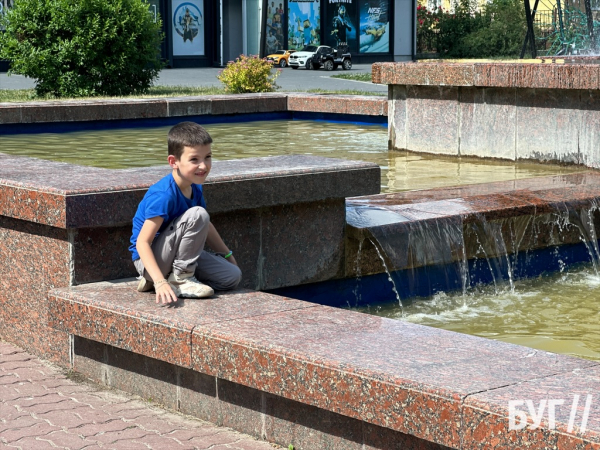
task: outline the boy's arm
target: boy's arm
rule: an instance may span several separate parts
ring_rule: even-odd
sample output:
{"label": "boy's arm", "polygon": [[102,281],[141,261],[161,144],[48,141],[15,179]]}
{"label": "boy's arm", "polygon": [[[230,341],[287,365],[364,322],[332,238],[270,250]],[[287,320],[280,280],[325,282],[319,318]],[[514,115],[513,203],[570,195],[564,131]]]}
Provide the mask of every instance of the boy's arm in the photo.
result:
{"label": "boy's arm", "polygon": [[[206,241],[206,244],[214,251],[218,253],[222,253],[226,254],[230,251],[220,236],[213,224],[210,221],[209,225],[209,229]],[[233,255],[232,255],[226,260],[237,266],[238,265]]]}
{"label": "boy's arm", "polygon": [[[136,244],[136,248],[145,269],[155,283],[165,279],[156,261],[151,245],[164,220],[161,216],[145,220],[140,232]],[[164,283],[156,287],[156,303],[169,303],[178,301],[177,297],[173,291],[169,283]]]}

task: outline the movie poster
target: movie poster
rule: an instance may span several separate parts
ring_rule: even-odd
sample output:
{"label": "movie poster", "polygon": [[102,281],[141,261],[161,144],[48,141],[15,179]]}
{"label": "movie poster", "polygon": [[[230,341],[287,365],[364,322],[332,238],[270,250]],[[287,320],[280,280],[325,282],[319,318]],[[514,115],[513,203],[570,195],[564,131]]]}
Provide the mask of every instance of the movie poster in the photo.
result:
{"label": "movie poster", "polygon": [[326,45],[336,48],[342,45],[348,45],[350,52],[357,52],[357,9],[357,0],[327,0],[327,10],[324,40]]}
{"label": "movie poster", "polygon": [[389,53],[389,0],[360,0],[359,53]]}
{"label": "movie poster", "polygon": [[172,0],[173,22],[172,24],[173,56],[192,56],[205,54],[204,29],[204,0]]}
{"label": "movie poster", "polygon": [[285,50],[286,48],[284,11],[283,0],[275,1],[269,0],[265,2],[267,6],[265,33],[265,55],[271,54],[278,50]]}
{"label": "movie poster", "polygon": [[288,49],[293,50],[300,50],[307,45],[320,45],[320,0],[288,0]]}

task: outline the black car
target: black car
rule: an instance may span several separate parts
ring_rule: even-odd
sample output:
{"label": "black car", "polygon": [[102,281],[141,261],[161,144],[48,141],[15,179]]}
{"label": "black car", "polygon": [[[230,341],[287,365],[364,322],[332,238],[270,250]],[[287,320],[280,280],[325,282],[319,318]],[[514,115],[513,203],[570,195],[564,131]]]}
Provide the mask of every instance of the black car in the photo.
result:
{"label": "black car", "polygon": [[338,46],[338,48],[334,49],[330,47],[326,47],[321,51],[317,52],[312,58],[312,65],[313,69],[318,69],[322,67],[326,70],[331,71],[337,69],[337,67],[341,65],[344,70],[350,70],[352,67],[352,60],[350,52],[348,50],[348,46]]}

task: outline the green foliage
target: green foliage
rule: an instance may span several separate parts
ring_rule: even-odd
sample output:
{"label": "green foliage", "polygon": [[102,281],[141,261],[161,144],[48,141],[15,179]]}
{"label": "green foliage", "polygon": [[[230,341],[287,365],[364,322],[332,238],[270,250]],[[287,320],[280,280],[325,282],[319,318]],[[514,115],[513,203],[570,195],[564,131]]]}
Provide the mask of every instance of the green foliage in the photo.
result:
{"label": "green foliage", "polygon": [[61,97],[119,96],[146,92],[161,69],[159,46],[162,38],[160,22],[155,23],[145,0],[17,0],[0,22],[6,29],[6,33],[0,33],[0,59],[11,60],[11,72],[35,79],[37,95]]}
{"label": "green foliage", "polygon": [[268,62],[254,55],[247,56],[242,54],[234,61],[230,61],[217,77],[225,86],[227,91],[233,93],[249,93],[272,92],[278,88],[275,82],[276,78],[280,75],[281,70],[277,70],[272,74],[272,65]]}
{"label": "green foliage", "polygon": [[520,0],[495,0],[487,5],[481,16],[481,26],[477,29],[464,37],[462,43],[466,53],[465,57],[519,56],[527,29],[525,17],[524,3]]}
{"label": "green foliage", "polygon": [[[136,94],[129,96],[107,97],[94,97],[95,99],[106,98],[146,98],[169,97],[191,96],[210,95],[220,95],[225,93],[224,89],[220,87],[208,86],[151,86],[145,94]],[[36,95],[34,89],[24,89],[20,90],[12,89],[0,89],[0,102],[22,102],[35,101],[55,100],[57,98],[49,95],[41,97]],[[69,97],[64,97],[61,99],[69,99]]]}
{"label": "green foliage", "polygon": [[519,54],[526,31],[526,26],[524,6],[521,0],[494,0],[477,9],[476,4],[468,0],[456,0],[453,6],[453,12],[444,11],[440,8],[431,12],[423,7],[418,7],[417,14],[417,45],[420,52],[431,51],[436,51],[443,57],[456,58],[515,57]]}

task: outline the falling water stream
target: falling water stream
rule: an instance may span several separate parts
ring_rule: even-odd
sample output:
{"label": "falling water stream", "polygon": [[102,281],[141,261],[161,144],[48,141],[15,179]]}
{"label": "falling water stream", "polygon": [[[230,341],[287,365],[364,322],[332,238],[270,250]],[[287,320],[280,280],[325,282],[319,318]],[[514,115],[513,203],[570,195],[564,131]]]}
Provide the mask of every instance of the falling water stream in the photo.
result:
{"label": "falling water stream", "polygon": [[[446,273],[459,271],[462,278],[462,286],[437,287],[432,295],[424,297],[406,295],[401,301],[401,308],[394,302],[373,303],[356,309],[373,314],[514,343],[552,352],[565,353],[600,361],[600,255],[594,224],[594,214],[600,213],[599,205],[595,201],[589,206],[578,210],[562,205],[553,213],[536,216],[520,216],[487,222],[483,217],[467,224],[439,223],[413,226],[404,240],[409,242],[408,248],[399,249],[393,235],[376,230],[377,243],[397,268],[403,263],[400,253],[419,256],[412,262],[420,266],[439,264]],[[566,236],[583,243],[588,262],[571,265],[560,246]],[[535,252],[541,240],[549,242],[551,250],[544,257],[545,263],[556,269],[542,271],[532,278],[525,275],[541,263]],[[391,269],[385,266],[386,273],[396,280],[394,295],[405,292]],[[410,278],[413,291],[417,291],[416,284],[431,282],[425,277]],[[437,271],[437,279],[443,279],[444,275]],[[468,251],[471,259],[467,261],[465,256]]]}

